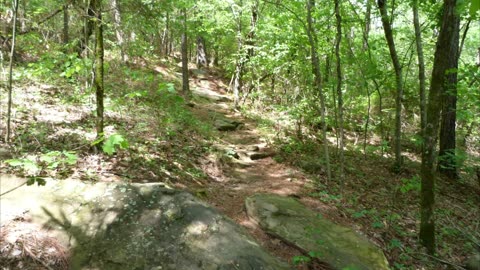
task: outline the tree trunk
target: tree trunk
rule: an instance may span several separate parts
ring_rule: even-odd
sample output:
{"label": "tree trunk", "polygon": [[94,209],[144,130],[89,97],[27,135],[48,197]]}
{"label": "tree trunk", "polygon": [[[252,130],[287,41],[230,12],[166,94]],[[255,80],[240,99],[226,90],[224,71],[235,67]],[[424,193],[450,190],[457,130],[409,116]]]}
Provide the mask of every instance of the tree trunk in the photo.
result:
{"label": "tree trunk", "polygon": [[421,242],[427,249],[430,254],[433,254],[435,250],[435,228],[434,207],[435,195],[434,191],[435,187],[435,168],[436,144],[438,136],[438,130],[442,108],[442,99],[444,95],[450,87],[449,85],[456,77],[456,72],[452,73],[448,70],[456,69],[458,62],[457,56],[458,56],[459,17],[456,10],[456,0],[444,0],[443,16],[442,23],[436,46],[427,110],[427,119],[422,154],[421,177],[421,220],[419,237]]}
{"label": "tree trunk", "polygon": [[[237,43],[239,55],[237,59],[234,77],[233,91],[234,97],[234,107],[238,109],[240,98],[240,93],[243,87],[243,72],[245,59],[243,58],[245,57],[243,52],[244,48],[243,44],[242,25],[242,19],[241,21],[242,14],[243,2],[244,1],[240,0],[239,6],[240,10],[237,15]],[[233,5],[232,6],[232,12],[235,13]]]}
{"label": "tree trunk", "polygon": [[386,0],[378,0],[378,7],[380,11],[382,23],[390,54],[394,68],[396,77],[396,103],[395,126],[395,159],[394,170],[398,172],[400,171],[403,165],[403,161],[401,149],[401,137],[402,133],[401,128],[402,115],[401,108],[402,110],[403,89],[402,74],[402,70],[396,49],[392,32],[391,23],[388,18]]}
{"label": "tree trunk", "polygon": [[[438,171],[451,179],[458,179],[459,177],[457,168],[457,164],[455,152],[456,148],[456,115],[457,93],[456,85],[457,83],[457,72],[455,71],[447,76],[448,83],[446,91],[443,96],[443,102],[442,117],[440,131],[439,150]],[[458,64],[458,56],[456,59]]]}
{"label": "tree trunk", "polygon": [[66,3],[63,7],[63,30],[62,41],[64,46],[68,44],[69,40],[69,10],[68,12],[69,5],[67,4]]}
{"label": "tree trunk", "polygon": [[187,9],[183,8],[183,29],[181,46],[182,64],[182,90],[183,94],[186,99],[189,99],[190,94],[189,83],[188,57],[188,52],[187,31],[187,17],[186,10]]}
{"label": "tree trunk", "polygon": [[343,181],[344,179],[344,146],[343,111],[343,105],[342,82],[342,74],[341,63],[340,48],[342,36],[342,29],[341,22],[342,18],[340,12],[341,0],[335,0],[335,7],[336,27],[337,33],[335,41],[336,70],[337,76],[337,84],[336,86],[338,102],[338,117],[339,139],[339,159],[340,165],[339,169],[340,173],[340,180]]}
{"label": "tree trunk", "polygon": [[363,49],[365,52],[368,48],[368,41],[370,30],[371,18],[371,14],[372,0],[366,0],[366,8],[365,21],[365,25],[363,39]]}
{"label": "tree trunk", "polygon": [[111,2],[111,6],[113,14],[113,25],[114,27],[118,45],[120,49],[121,54],[122,62],[125,63],[128,61],[128,56],[126,52],[125,43],[124,33],[122,29],[122,22],[120,8],[117,0],[112,0]]}
{"label": "tree trunk", "polygon": [[162,45],[164,52],[164,56],[167,57],[170,55],[169,46],[170,48],[170,40],[169,36],[170,28],[170,13],[168,10],[166,13],[166,23],[164,31],[164,36]]}
{"label": "tree trunk", "polygon": [[[456,118],[457,96],[457,78],[458,62],[463,44],[463,42],[469,27],[469,21],[465,29],[464,37],[462,40],[462,46],[457,45],[458,49],[457,53],[452,56],[451,66],[446,75],[446,83],[443,95],[443,100],[442,117],[440,129],[439,152],[438,171],[451,179],[459,179],[457,160],[455,152],[456,148]],[[459,43],[460,35],[460,20],[458,19],[452,27],[456,30],[454,39]]]}
{"label": "tree trunk", "polygon": [[327,133],[326,114],[326,110],[325,97],[323,91],[323,86],[321,74],[320,65],[318,57],[317,50],[316,32],[313,26],[312,11],[315,5],[315,0],[308,0],[307,5],[307,35],[309,40],[311,52],[311,59],[312,69],[314,77],[313,87],[316,93],[320,100],[320,110],[322,126],[322,130],[324,150],[325,160],[327,172],[327,177],[330,182],[331,179],[331,173],[329,153],[328,144]]}
{"label": "tree trunk", "polygon": [[101,4],[101,0],[91,0],[92,11],[94,15],[95,37],[95,65],[94,84],[96,92],[96,103],[97,107],[96,111],[97,115],[96,126],[97,134],[97,138],[103,138],[104,126],[104,54],[103,33],[102,10]]}
{"label": "tree trunk", "polygon": [[95,24],[93,19],[96,15],[95,12],[95,8],[94,6],[98,0],[91,0],[88,5],[87,10],[87,15],[85,20],[84,31],[84,35],[80,40],[78,44],[78,54],[81,58],[81,56],[88,56],[88,49],[86,54],[84,55],[84,51],[88,48],[89,39],[93,32]]}
{"label": "tree trunk", "polygon": [[196,62],[197,68],[207,68],[209,63],[208,61],[208,57],[206,51],[205,41],[203,37],[202,36],[198,36],[196,41],[197,45],[197,49]]}
{"label": "tree trunk", "polygon": [[13,14],[12,40],[9,63],[9,68],[8,91],[8,95],[7,118],[7,127],[6,142],[10,144],[11,134],[11,120],[12,102],[12,98],[13,86],[12,88],[13,80],[13,65],[15,48],[16,36],[16,31],[18,8],[18,0],[14,0],[12,4]]}
{"label": "tree trunk", "polygon": [[419,80],[419,86],[420,106],[421,128],[421,133],[423,137],[424,135],[426,124],[426,86],[425,81],[426,81],[424,60],[422,40],[418,12],[418,0],[414,0],[413,5],[414,24],[417,53],[419,73],[418,72]]}

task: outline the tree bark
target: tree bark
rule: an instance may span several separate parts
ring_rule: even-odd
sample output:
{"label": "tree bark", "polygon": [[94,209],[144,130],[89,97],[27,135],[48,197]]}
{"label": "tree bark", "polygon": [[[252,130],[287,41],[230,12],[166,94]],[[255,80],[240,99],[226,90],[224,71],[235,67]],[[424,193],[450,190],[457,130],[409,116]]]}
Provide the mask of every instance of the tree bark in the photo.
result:
{"label": "tree bark", "polygon": [[95,29],[95,65],[94,84],[96,92],[96,103],[97,107],[96,110],[97,116],[96,122],[97,138],[103,138],[104,134],[104,67],[104,54],[103,33],[102,10],[101,4],[101,0],[91,0],[91,6],[94,16],[93,20]]}
{"label": "tree bark", "polygon": [[426,83],[425,69],[423,49],[421,33],[418,11],[418,4],[419,6],[418,0],[414,0],[413,5],[414,24],[416,45],[419,71],[418,75],[419,79],[419,89],[420,103],[421,133],[423,137],[424,135],[426,124],[426,86],[425,81]]}
{"label": "tree bark", "polygon": [[449,84],[456,78],[456,72],[449,72],[449,70],[456,69],[458,62],[457,58],[459,42],[458,38],[459,28],[459,17],[456,10],[456,0],[444,0],[443,16],[440,31],[437,42],[427,107],[427,119],[422,154],[421,177],[421,208],[420,206],[421,218],[420,231],[419,235],[421,243],[425,246],[430,254],[435,253],[435,224],[434,209],[435,195],[434,191],[435,187],[435,168],[436,144],[438,137],[438,131],[442,106],[442,98],[449,88]]}
{"label": "tree bark", "polygon": [[[457,86],[458,78],[457,80],[458,61],[461,51],[461,46],[459,46],[460,34],[460,19],[458,18],[453,22],[454,34],[458,49],[456,54],[451,56],[452,60],[446,74],[446,83],[443,95],[443,104],[440,130],[439,151],[438,171],[444,175],[451,179],[459,179],[457,160],[455,152],[456,148],[456,118],[457,96]],[[466,36],[469,26],[467,22],[465,33]]]}
{"label": "tree bark", "polygon": [[386,0],[377,0],[378,6],[380,11],[382,24],[384,29],[385,37],[386,38],[395,72],[396,80],[396,102],[395,125],[395,141],[394,145],[395,151],[395,159],[394,170],[398,172],[400,171],[403,165],[403,162],[401,146],[401,138],[402,132],[401,128],[402,114],[403,84],[402,79],[402,70],[396,49],[391,26],[391,23],[388,18]]}
{"label": "tree bark", "polygon": [[313,25],[312,11],[315,5],[315,0],[307,0],[307,34],[310,45],[311,53],[311,61],[313,74],[314,76],[313,87],[316,92],[317,97],[319,97],[320,101],[320,110],[322,126],[322,130],[324,150],[325,160],[327,172],[327,178],[330,182],[331,178],[331,173],[329,152],[328,145],[327,132],[326,115],[326,111],[325,96],[324,96],[322,79],[320,65],[318,57],[317,50],[316,32]]}
{"label": "tree bark", "polygon": [[190,94],[189,83],[189,79],[188,58],[188,52],[187,31],[187,19],[186,8],[183,8],[182,12],[183,14],[183,29],[181,46],[182,64],[182,90],[183,94],[186,99],[189,99]]}
{"label": "tree bark", "polygon": [[338,104],[338,117],[339,139],[339,161],[340,165],[339,169],[340,179],[342,182],[344,179],[344,136],[343,121],[344,123],[343,114],[343,105],[342,82],[342,72],[341,63],[340,48],[342,36],[342,19],[340,11],[341,0],[335,0],[335,8],[336,26],[337,36],[336,34],[335,45],[336,66],[337,80],[337,85],[336,85]]}

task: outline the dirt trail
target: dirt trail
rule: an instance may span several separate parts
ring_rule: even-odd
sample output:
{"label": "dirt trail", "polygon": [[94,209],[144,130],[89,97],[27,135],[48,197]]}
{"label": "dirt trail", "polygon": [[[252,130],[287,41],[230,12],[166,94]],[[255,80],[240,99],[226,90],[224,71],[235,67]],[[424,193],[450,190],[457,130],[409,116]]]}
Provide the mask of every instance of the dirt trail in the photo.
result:
{"label": "dirt trail", "polygon": [[[234,111],[231,100],[222,89],[221,84],[212,77],[206,77],[192,81],[194,94],[201,98],[202,102],[196,102],[193,110],[196,115],[202,118],[209,117],[212,122],[216,120],[212,118],[223,117],[243,124],[233,131],[221,131],[222,141],[215,147],[228,151],[234,155],[227,164],[222,163],[221,172],[217,171],[213,181],[207,187],[205,199],[212,205],[241,225],[247,228],[254,238],[271,253],[291,263],[293,256],[302,255],[300,251],[277,239],[268,235],[248,219],[244,206],[245,198],[257,193],[271,193],[302,198],[308,191],[305,186],[310,180],[301,172],[289,166],[277,163],[272,157],[275,153],[261,136],[259,131],[256,127],[255,122],[244,117],[239,113]],[[297,269],[324,269],[317,265],[303,265]]]}

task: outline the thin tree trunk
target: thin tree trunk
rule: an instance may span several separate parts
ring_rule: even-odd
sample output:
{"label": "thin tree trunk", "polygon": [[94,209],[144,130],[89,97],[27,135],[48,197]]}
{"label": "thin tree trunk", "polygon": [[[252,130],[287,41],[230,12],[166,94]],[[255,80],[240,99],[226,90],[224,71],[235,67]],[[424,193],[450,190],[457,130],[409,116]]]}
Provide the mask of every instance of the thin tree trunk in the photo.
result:
{"label": "thin tree trunk", "polygon": [[368,49],[368,41],[370,29],[371,19],[371,14],[372,0],[366,0],[366,8],[365,21],[365,25],[363,39],[363,49],[364,51]]}
{"label": "thin tree trunk", "polygon": [[69,4],[65,4],[63,7],[63,30],[62,41],[64,46],[68,44],[69,40],[69,14],[68,7],[69,9]]}
{"label": "thin tree trunk", "polygon": [[97,138],[103,138],[104,134],[104,68],[104,55],[103,32],[102,9],[101,4],[101,0],[91,0],[93,13],[95,17],[94,23],[95,27],[95,71],[94,84],[96,92],[96,103],[97,107],[96,109],[97,115],[96,126],[97,134]]}
{"label": "thin tree trunk", "polygon": [[336,86],[338,102],[338,117],[339,139],[339,147],[340,145],[339,154],[339,159],[340,165],[339,169],[340,179],[342,182],[344,179],[344,144],[343,113],[343,105],[342,82],[342,72],[341,63],[340,48],[342,36],[342,19],[340,11],[341,0],[335,0],[335,7],[336,27],[337,33],[335,43],[336,68],[337,78],[337,84]]}
{"label": "thin tree trunk", "polygon": [[[240,98],[240,93],[243,87],[243,72],[245,59],[244,58],[245,56],[243,52],[244,48],[243,44],[242,27],[242,22],[241,18],[242,16],[243,0],[240,0],[239,7],[240,5],[240,10],[237,15],[237,36],[238,50],[239,54],[236,65],[234,77],[233,91],[234,97],[234,107],[238,109]],[[232,5],[232,11],[235,15],[234,7]]]}
{"label": "thin tree trunk", "polygon": [[111,5],[113,13],[113,23],[117,40],[118,45],[120,49],[121,54],[122,62],[125,63],[128,61],[128,56],[126,52],[125,43],[124,33],[122,29],[122,22],[120,8],[117,0],[112,0]]}
{"label": "thin tree trunk", "polygon": [[11,122],[12,100],[12,94],[13,90],[12,86],[13,82],[13,65],[15,48],[16,36],[17,15],[18,13],[18,0],[14,0],[13,3],[12,10],[13,8],[13,19],[12,40],[9,63],[9,69],[8,92],[8,96],[7,119],[7,127],[6,142],[10,144],[11,130]]}
{"label": "thin tree trunk", "polygon": [[[91,0],[88,5],[87,10],[87,15],[85,21],[84,30],[84,34],[83,38],[79,41],[78,54],[80,56],[84,55],[82,56],[88,57],[88,49],[87,51],[90,36],[92,35],[94,28],[95,24],[93,19],[96,15],[95,13],[95,9],[94,5],[95,5],[97,0]],[[84,51],[86,51],[85,55]]]}
{"label": "thin tree trunk", "polygon": [[435,168],[436,144],[438,137],[438,131],[442,106],[442,97],[448,91],[450,83],[456,79],[456,72],[451,73],[449,70],[456,69],[458,64],[459,30],[459,18],[456,9],[456,0],[444,0],[443,16],[440,31],[437,42],[427,107],[427,120],[425,132],[424,143],[422,150],[421,181],[421,218],[419,238],[422,244],[430,254],[434,254],[435,250],[435,224],[434,209],[435,195],[434,191],[435,187]]}
{"label": "thin tree trunk", "polygon": [[163,44],[164,50],[164,54],[166,57],[170,56],[170,49],[169,51],[170,43],[169,33],[170,31],[170,13],[168,10],[166,13],[166,24],[164,32],[164,39]]}
{"label": "thin tree trunk", "polygon": [[325,160],[327,172],[327,177],[330,182],[331,179],[331,173],[329,152],[328,145],[327,133],[326,114],[326,108],[325,99],[323,91],[323,86],[320,67],[317,51],[317,43],[315,38],[316,32],[313,26],[312,11],[315,5],[315,0],[308,0],[307,5],[307,33],[310,45],[311,51],[311,57],[312,69],[314,77],[313,88],[315,89],[316,93],[320,100],[320,110],[322,125],[322,130],[324,150]]}
{"label": "thin tree trunk", "polygon": [[418,72],[419,80],[419,85],[420,105],[421,127],[421,133],[423,137],[424,135],[426,124],[426,82],[425,69],[422,40],[419,20],[418,9],[418,0],[414,0],[413,5],[414,24],[415,32],[416,45],[417,51],[419,74]]}
{"label": "thin tree trunk", "polygon": [[378,0],[378,6],[380,11],[382,23],[390,54],[394,68],[396,77],[396,103],[395,126],[395,158],[394,171],[400,171],[403,165],[403,161],[401,147],[401,138],[402,132],[401,128],[402,114],[403,84],[402,79],[402,70],[396,49],[392,32],[391,23],[388,18],[386,0]]}
{"label": "thin tree trunk", "polygon": [[189,99],[190,94],[189,83],[188,57],[188,51],[187,30],[187,17],[186,10],[187,9],[183,8],[183,29],[181,46],[182,64],[182,90],[183,94],[186,99]]}

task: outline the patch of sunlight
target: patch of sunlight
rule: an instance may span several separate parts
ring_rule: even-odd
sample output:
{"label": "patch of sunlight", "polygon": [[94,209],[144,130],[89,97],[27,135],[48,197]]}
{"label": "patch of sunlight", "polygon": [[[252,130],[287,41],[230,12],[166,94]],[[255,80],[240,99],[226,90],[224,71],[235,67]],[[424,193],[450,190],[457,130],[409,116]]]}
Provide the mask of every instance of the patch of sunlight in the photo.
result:
{"label": "patch of sunlight", "polygon": [[202,222],[197,221],[190,224],[189,224],[185,230],[187,235],[193,235],[197,236],[201,235],[206,232],[207,232],[208,228],[208,225]]}

